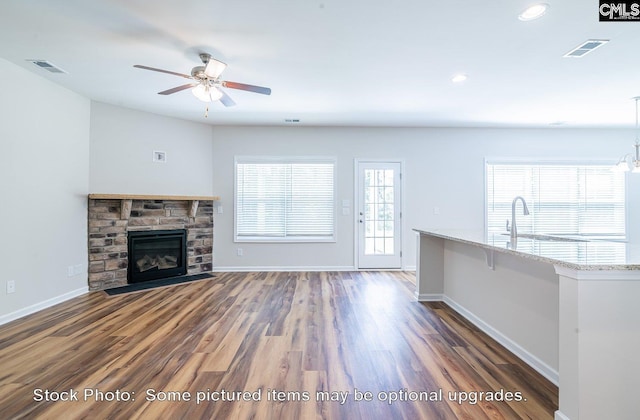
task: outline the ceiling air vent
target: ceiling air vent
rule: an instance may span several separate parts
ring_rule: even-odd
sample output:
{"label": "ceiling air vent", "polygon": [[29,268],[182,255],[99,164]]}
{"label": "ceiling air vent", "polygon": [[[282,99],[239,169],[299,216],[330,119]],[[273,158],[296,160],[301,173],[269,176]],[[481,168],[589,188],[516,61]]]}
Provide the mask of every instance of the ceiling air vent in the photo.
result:
{"label": "ceiling air vent", "polygon": [[68,73],[50,62],[45,60],[26,60],[45,70],[52,73]]}
{"label": "ceiling air vent", "polygon": [[580,58],[591,52],[601,46],[609,42],[609,40],[597,39],[589,39],[577,47],[567,53],[562,57]]}

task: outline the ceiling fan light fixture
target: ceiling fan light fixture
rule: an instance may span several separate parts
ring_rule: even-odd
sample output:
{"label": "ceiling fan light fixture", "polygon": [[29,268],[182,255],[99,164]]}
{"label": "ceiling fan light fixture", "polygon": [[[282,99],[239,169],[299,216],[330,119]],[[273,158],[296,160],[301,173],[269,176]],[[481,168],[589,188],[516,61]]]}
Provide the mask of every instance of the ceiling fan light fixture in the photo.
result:
{"label": "ceiling fan light fixture", "polygon": [[519,14],[518,19],[522,21],[529,21],[537,19],[543,16],[547,12],[549,5],[545,3],[539,3],[533,5],[529,7]]}
{"label": "ceiling fan light fixture", "polygon": [[201,101],[206,102],[211,102],[211,99],[209,86],[204,83],[200,83],[193,89],[192,90],[193,95],[198,99]]}
{"label": "ceiling fan light fixture", "polygon": [[226,68],[226,64],[217,60],[210,58],[204,70],[205,75],[211,78],[216,79],[219,77]]}

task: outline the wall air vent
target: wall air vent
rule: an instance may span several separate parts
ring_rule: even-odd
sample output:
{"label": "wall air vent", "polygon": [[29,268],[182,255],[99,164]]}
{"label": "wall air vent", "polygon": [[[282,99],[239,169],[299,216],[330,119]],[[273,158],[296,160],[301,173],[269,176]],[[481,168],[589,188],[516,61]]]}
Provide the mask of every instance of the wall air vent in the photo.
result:
{"label": "wall air vent", "polygon": [[596,49],[605,44],[609,42],[609,40],[599,39],[589,39],[577,47],[567,53],[562,57],[576,58],[580,58],[591,52]]}
{"label": "wall air vent", "polygon": [[51,73],[62,73],[66,74],[67,72],[48,61],[44,60],[26,60],[45,70]]}

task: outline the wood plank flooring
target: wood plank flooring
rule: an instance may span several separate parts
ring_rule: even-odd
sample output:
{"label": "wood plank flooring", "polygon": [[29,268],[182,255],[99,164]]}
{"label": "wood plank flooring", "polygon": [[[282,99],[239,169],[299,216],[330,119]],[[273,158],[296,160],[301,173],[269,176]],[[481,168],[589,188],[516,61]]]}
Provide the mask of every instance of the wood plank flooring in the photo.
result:
{"label": "wood plank flooring", "polygon": [[[47,419],[145,419],[168,418],[209,419],[552,419],[558,403],[558,389],[443,303],[418,303],[414,299],[415,274],[400,272],[314,272],[306,273],[218,273],[213,279],[112,297],[96,291],[0,327],[0,419],[42,418]],[[68,396],[73,401],[45,401]]]}

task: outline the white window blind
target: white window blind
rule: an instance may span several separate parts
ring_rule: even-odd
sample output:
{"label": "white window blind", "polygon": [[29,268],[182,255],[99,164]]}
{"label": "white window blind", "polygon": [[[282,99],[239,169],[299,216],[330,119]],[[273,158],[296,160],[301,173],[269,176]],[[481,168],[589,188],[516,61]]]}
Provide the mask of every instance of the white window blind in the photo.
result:
{"label": "white window blind", "polygon": [[519,201],[516,208],[518,232],[525,232],[551,234],[563,234],[622,238],[626,237],[625,180],[624,173],[612,172],[609,165],[540,164],[520,163],[487,163],[487,232],[505,232],[506,220],[511,220],[511,210],[512,200],[517,196],[522,196],[527,202],[531,214],[525,217],[522,212],[522,205]]}
{"label": "white window blind", "polygon": [[335,200],[334,196],[335,160],[285,159],[272,158],[268,159],[236,158],[236,216],[235,221],[236,241],[276,241],[299,242],[322,242],[335,240]]}

